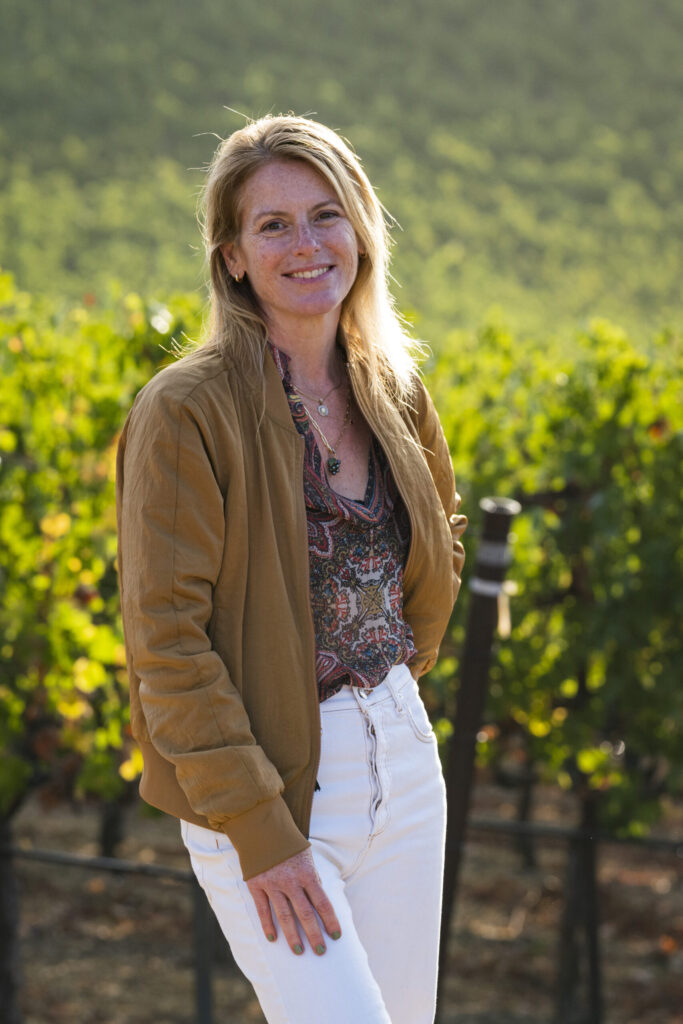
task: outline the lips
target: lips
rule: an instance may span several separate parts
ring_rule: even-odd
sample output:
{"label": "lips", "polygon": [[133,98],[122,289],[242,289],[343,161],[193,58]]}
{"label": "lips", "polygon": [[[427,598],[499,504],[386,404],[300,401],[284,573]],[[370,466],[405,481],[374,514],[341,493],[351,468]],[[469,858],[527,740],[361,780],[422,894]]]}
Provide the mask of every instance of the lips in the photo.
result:
{"label": "lips", "polygon": [[313,280],[323,275],[332,269],[332,265],[325,265],[319,267],[303,269],[298,271],[288,273],[284,276],[294,279],[301,280]]}

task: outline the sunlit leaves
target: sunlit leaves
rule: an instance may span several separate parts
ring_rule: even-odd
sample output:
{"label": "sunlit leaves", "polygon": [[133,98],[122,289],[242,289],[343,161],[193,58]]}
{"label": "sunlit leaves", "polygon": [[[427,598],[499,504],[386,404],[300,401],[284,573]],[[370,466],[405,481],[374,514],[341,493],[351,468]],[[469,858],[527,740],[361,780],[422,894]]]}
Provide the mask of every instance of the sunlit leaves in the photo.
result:
{"label": "sunlit leaves", "polygon": [[119,775],[126,781],[133,781],[141,775],[143,767],[143,762],[142,755],[138,747],[132,749],[130,757],[119,765]]}
{"label": "sunlit leaves", "polygon": [[[625,828],[632,814],[642,821],[657,804],[659,793],[683,785],[683,693],[680,686],[681,642],[679,622],[683,620],[683,552],[680,524],[683,423],[681,338],[669,331],[654,340],[650,357],[632,345],[621,329],[598,319],[587,330],[561,340],[516,338],[499,322],[472,334],[452,333],[449,348],[431,365],[429,379],[449,440],[460,491],[473,525],[466,537],[468,556],[464,582],[474,565],[479,498],[488,493],[516,496],[524,508],[514,524],[514,562],[510,572],[518,587],[511,601],[512,634],[500,645],[492,668],[488,723],[513,723],[529,757],[562,785],[578,788],[585,784],[611,793],[606,812],[614,825]],[[650,758],[656,759],[665,780],[652,784]],[[487,760],[494,756],[498,738],[485,743]]]}
{"label": "sunlit leaves", "polygon": [[[8,811],[32,785],[41,785],[52,798],[56,792],[107,796],[119,792],[126,776],[118,773],[119,762],[136,764],[128,735],[127,680],[118,606],[114,485],[115,456],[118,433],[136,391],[169,356],[159,345],[160,308],[150,308],[137,296],[128,296],[121,311],[95,312],[91,304],[63,309],[12,290],[11,281],[5,277],[0,319],[0,374],[3,384],[2,420],[0,424],[0,557],[2,662],[0,666],[0,732],[4,765],[0,778],[0,800]],[[191,326],[183,317],[192,303],[164,306],[164,325]],[[125,318],[140,313],[140,323]]]}

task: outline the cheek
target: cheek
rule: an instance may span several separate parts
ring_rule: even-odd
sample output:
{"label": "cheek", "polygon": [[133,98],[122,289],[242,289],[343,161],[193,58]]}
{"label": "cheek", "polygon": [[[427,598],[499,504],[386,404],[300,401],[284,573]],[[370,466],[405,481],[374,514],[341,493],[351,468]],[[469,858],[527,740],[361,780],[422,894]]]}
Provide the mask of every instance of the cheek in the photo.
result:
{"label": "cheek", "polygon": [[251,277],[260,280],[264,282],[273,277],[276,272],[277,257],[271,250],[260,250],[258,249],[251,254],[250,264],[251,270]]}
{"label": "cheek", "polygon": [[343,240],[340,240],[340,247],[346,250],[347,257],[350,263],[356,263],[358,259],[359,243],[352,229],[349,228],[345,233]]}

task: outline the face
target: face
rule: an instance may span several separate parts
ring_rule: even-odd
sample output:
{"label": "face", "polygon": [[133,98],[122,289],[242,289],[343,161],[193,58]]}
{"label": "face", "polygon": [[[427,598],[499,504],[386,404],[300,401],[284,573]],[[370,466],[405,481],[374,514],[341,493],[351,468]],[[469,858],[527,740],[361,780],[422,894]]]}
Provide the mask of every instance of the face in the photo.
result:
{"label": "face", "polygon": [[338,321],[342,302],[351,288],[357,273],[359,253],[358,240],[333,188],[312,166],[303,161],[274,160],[264,165],[251,175],[243,187],[241,197],[242,212],[240,234],[236,242],[222,246],[221,250],[231,275],[246,274],[271,329],[294,330],[303,326],[312,327],[314,317],[323,325]]}

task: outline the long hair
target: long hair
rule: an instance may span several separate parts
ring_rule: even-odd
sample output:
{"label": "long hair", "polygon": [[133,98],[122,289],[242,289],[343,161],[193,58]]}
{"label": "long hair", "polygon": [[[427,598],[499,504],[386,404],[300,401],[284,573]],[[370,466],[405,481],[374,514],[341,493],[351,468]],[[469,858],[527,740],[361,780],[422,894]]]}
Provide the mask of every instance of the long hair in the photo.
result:
{"label": "long hair", "polygon": [[356,234],[365,257],[360,260],[356,279],[343,303],[340,320],[349,358],[362,370],[368,397],[383,423],[395,422],[396,407],[409,406],[417,371],[414,354],[421,346],[406,335],[389,290],[389,216],[377,197],[354,151],[338,134],[316,121],[292,115],[265,116],[234,132],[220,144],[209,167],[198,215],[202,231],[211,284],[211,309],[205,345],[217,346],[232,356],[237,365],[261,374],[267,337],[267,325],[247,278],[237,284],[226,267],[220,246],[238,240],[241,224],[241,189],[249,177],[267,162],[278,159],[305,161],[331,184]]}

